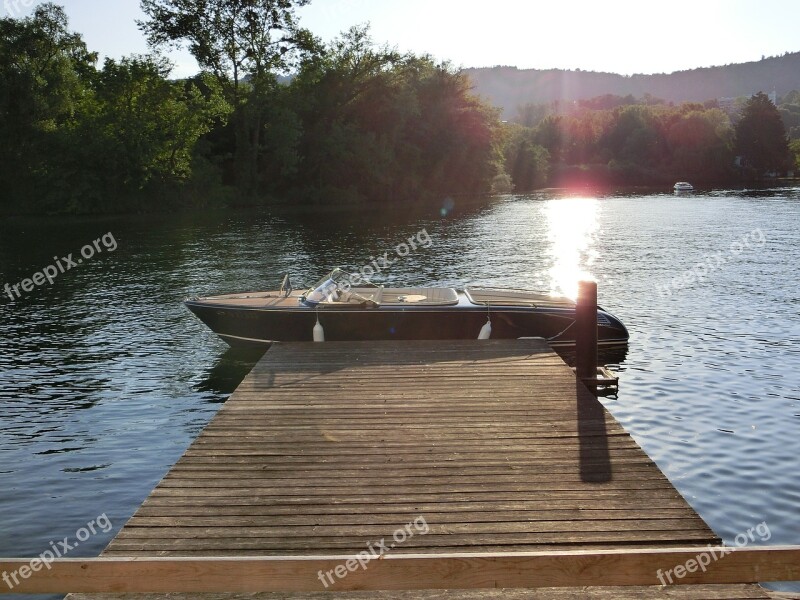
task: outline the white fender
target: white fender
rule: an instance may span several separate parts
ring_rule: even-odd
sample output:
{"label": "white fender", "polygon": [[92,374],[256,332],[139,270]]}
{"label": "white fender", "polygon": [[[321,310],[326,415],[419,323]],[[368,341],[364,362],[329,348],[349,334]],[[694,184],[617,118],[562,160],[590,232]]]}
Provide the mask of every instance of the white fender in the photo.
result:
{"label": "white fender", "polygon": [[317,317],[316,323],[313,329],[313,342],[324,342],[325,340],[324,334],[324,330]]}
{"label": "white fender", "polygon": [[492,328],[491,326],[491,322],[489,318],[487,318],[487,322],[483,326],[480,331],[477,339],[482,340],[489,339],[491,335]]}

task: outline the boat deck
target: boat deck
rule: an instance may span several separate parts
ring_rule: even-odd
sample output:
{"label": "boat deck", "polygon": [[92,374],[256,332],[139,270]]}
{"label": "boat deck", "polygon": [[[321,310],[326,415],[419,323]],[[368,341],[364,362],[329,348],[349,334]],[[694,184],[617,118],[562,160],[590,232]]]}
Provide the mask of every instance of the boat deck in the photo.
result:
{"label": "boat deck", "polygon": [[283,292],[276,291],[248,292],[227,294],[191,299],[197,302],[249,308],[291,308],[297,306],[299,298],[303,292],[297,290],[292,292],[287,298]]}
{"label": "boat deck", "polygon": [[535,306],[566,308],[575,309],[575,302],[567,298],[553,296],[521,290],[510,290],[468,287],[465,291],[470,301],[475,304],[486,305],[487,303],[493,306],[504,306],[537,307]]}
{"label": "boat deck", "polygon": [[[631,437],[577,379],[560,358],[541,340],[283,343],[274,344],[102,554],[111,557],[315,555],[357,553],[422,517],[429,528],[393,546],[393,553],[425,553],[536,550],[703,547],[720,541]],[[590,598],[703,598],[767,598],[765,591],[754,585],[611,588],[330,593],[320,586],[320,593],[213,594],[206,598],[380,598],[384,600]],[[198,594],[149,595],[136,598],[197,598]],[[71,598],[119,598],[114,595],[76,595]]]}
{"label": "boat deck", "polygon": [[[341,301],[324,301],[319,303],[319,309],[338,308],[361,305],[364,300],[373,301],[382,306],[408,307],[413,306],[452,306],[458,304],[459,300],[456,290],[452,288],[398,288],[352,287],[349,292],[345,292]],[[295,290],[287,297],[279,291],[256,292],[222,295],[199,298],[197,302],[247,308],[298,308],[303,291]]]}

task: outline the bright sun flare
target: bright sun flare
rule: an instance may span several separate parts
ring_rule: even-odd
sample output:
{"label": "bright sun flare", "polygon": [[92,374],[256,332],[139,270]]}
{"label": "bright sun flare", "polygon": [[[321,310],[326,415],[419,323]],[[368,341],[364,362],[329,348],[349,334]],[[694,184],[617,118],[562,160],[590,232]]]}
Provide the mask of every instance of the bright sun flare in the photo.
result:
{"label": "bright sun flare", "polygon": [[577,198],[555,199],[548,202],[544,212],[547,222],[551,266],[549,272],[551,294],[562,295],[575,299],[578,291],[578,281],[583,280],[596,280],[590,270],[598,256],[596,248],[596,238],[599,227],[598,220],[599,204],[597,198]]}

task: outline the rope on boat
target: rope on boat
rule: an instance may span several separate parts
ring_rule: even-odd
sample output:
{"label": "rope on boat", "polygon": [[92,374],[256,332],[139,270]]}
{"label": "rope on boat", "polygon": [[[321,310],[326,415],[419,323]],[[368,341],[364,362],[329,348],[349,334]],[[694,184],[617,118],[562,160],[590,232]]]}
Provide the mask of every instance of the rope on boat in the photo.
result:
{"label": "rope on boat", "polygon": [[568,331],[576,322],[574,319],[566,328],[557,334],[549,338],[547,338],[547,341],[551,341],[559,337]]}

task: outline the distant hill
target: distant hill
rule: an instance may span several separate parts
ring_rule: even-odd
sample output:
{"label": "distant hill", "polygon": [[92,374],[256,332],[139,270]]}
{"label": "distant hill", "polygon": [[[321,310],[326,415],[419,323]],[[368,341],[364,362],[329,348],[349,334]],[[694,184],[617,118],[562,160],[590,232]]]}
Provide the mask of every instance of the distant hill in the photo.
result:
{"label": "distant hill", "polygon": [[558,99],[570,101],[610,94],[640,98],[647,94],[672,102],[695,101],[699,102],[724,97],[748,96],[759,91],[769,93],[774,90],[780,96],[800,87],[800,51],[753,62],[696,69],[665,74],[623,76],[618,74],[588,71],[520,69],[507,66],[464,69],[474,83],[476,93],[503,109],[505,118],[512,118],[520,105],[527,103],[548,103]]}

